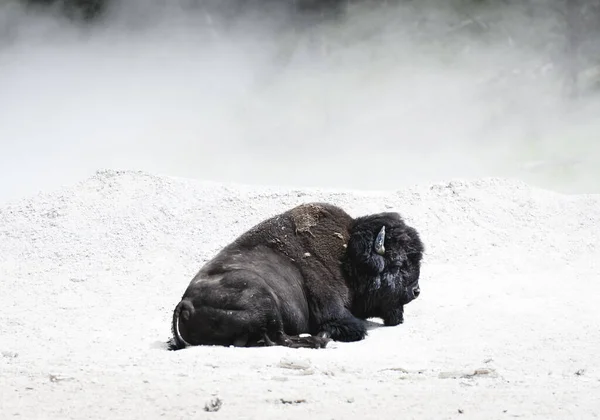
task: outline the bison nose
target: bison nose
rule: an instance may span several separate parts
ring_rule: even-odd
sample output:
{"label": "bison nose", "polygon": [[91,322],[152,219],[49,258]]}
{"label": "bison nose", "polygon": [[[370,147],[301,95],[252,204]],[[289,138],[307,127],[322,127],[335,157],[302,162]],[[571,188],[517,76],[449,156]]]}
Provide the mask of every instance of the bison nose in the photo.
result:
{"label": "bison nose", "polygon": [[412,292],[415,299],[416,298],[420,295],[420,289],[417,285],[417,287],[413,288]]}

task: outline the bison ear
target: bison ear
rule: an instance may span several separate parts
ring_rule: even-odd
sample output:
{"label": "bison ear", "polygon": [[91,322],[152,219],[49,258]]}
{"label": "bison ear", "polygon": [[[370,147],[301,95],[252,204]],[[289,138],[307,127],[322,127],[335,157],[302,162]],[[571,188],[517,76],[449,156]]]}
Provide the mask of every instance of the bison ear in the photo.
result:
{"label": "bison ear", "polygon": [[385,226],[384,224],[375,239],[373,246],[376,253],[380,255],[384,255],[385,253],[385,248],[384,244],[385,238]]}
{"label": "bison ear", "polygon": [[[361,272],[372,274],[379,274],[385,269],[385,261],[380,253],[382,248],[377,246],[378,239],[374,237],[373,230],[367,229],[362,230],[358,229],[351,234],[347,249],[348,256],[353,266]],[[378,235],[383,243],[384,235]]]}

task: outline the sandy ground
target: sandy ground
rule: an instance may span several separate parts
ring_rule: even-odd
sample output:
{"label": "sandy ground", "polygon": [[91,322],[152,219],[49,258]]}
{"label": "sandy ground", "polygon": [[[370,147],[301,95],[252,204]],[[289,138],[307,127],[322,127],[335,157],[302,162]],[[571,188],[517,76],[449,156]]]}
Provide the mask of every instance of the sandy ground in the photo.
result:
{"label": "sandy ground", "polygon": [[[567,196],[502,179],[445,182],[389,192],[295,190],[215,184],[134,172],[101,171],[91,178],[58,191],[34,196],[0,208],[0,419],[188,419],[192,418],[253,419],[396,419],[597,418],[600,414],[600,317],[597,310],[600,287],[600,196]],[[422,268],[421,297],[406,307],[405,325],[372,329],[365,341],[350,344],[334,343],[324,350],[273,348],[252,349],[197,347],[177,352],[166,351],[171,311],[199,266],[220,248],[255,223],[292,205],[322,199],[342,206],[353,215],[395,209],[420,231],[428,250]]]}

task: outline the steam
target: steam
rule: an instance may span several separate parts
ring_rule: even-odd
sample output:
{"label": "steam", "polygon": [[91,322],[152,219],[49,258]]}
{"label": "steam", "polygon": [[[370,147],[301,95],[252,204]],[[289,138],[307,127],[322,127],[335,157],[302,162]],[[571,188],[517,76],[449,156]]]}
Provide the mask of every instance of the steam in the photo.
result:
{"label": "steam", "polygon": [[[464,9],[443,1],[406,2],[385,8],[354,6],[342,21],[294,20],[284,8],[237,15],[231,2],[222,2],[219,11],[195,6],[193,1],[123,0],[110,9],[106,19],[90,26],[69,22],[54,12],[26,10],[14,1],[0,4],[0,202],[85,178],[99,168],[135,169],[196,178],[236,182],[375,189],[396,188],[417,182],[432,182],[455,177],[501,176],[518,177],[537,185],[570,192],[597,191],[600,145],[594,138],[600,127],[598,97],[590,96],[576,102],[565,99],[562,71],[566,59],[560,54],[560,21],[548,12],[527,13],[523,7]],[[374,159],[378,162],[378,179],[367,175]]]}

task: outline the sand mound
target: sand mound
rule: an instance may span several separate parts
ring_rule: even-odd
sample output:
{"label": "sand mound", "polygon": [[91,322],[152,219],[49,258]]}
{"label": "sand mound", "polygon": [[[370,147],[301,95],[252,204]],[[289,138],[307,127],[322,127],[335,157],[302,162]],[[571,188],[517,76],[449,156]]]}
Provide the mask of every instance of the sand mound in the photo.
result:
{"label": "sand mound", "polygon": [[[83,182],[60,191],[43,194],[0,208],[0,353],[0,411],[2,418],[123,419],[224,417],[229,418],[305,418],[308,414],[328,419],[365,418],[449,418],[459,415],[490,419],[514,415],[529,418],[588,418],[600,411],[600,318],[596,309],[600,286],[600,196],[567,196],[502,179],[459,181],[387,192],[307,190],[215,184],[127,171],[102,171]],[[178,352],[165,351],[171,311],[199,266],[225,244],[260,220],[299,203],[313,200],[328,201],[342,206],[353,215],[395,209],[420,231],[427,248],[421,279],[422,296],[406,308],[404,326],[372,329],[366,341],[350,344],[337,343],[325,350],[193,348]],[[219,414],[204,413],[206,405]]]}

